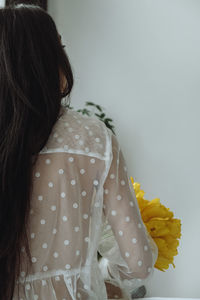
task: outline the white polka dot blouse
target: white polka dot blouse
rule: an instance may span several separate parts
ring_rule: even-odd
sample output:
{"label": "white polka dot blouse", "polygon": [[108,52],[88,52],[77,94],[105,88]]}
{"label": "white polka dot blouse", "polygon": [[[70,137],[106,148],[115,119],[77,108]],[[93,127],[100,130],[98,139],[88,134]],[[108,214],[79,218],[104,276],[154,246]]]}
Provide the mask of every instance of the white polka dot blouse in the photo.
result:
{"label": "white polka dot blouse", "polygon": [[[22,262],[20,275],[17,280],[13,300],[25,299],[38,300],[51,299],[58,300],[93,299],[100,300],[107,299],[105,280],[117,285],[121,288],[126,299],[130,299],[131,292],[151,278],[153,271],[153,267],[157,258],[157,250],[142,221],[136,198],[130,183],[126,163],[122,151],[116,138],[103,122],[95,117],[89,117],[61,106],[61,115],[55,124],[45,146],[40,152],[33,170],[33,188],[31,196],[31,203],[29,228],[29,242],[31,253],[31,263],[27,260],[25,246],[21,247]],[[101,254],[103,260],[97,261],[97,251]]]}

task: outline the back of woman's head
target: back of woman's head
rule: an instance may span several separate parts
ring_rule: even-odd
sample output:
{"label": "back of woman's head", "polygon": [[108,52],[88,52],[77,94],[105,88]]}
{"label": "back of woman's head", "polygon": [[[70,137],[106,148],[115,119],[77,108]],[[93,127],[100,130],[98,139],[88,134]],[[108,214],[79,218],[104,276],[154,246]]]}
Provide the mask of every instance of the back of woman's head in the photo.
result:
{"label": "back of woman's head", "polygon": [[[38,6],[18,4],[0,8],[0,300],[7,300],[12,299],[16,281],[20,273],[21,255],[22,244],[31,266],[31,255],[28,240],[28,228],[32,182],[32,172],[38,154],[46,143],[53,127],[59,116],[62,98],[70,95],[73,85],[73,74],[68,57],[63,48],[54,22],[50,15]],[[67,83],[63,91],[61,91],[61,73]]]}

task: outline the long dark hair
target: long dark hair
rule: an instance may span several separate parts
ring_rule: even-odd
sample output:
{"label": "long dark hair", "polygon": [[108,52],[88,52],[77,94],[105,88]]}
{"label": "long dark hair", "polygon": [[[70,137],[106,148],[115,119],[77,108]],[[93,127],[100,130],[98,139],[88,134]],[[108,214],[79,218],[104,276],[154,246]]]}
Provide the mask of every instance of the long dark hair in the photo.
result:
{"label": "long dark hair", "polygon": [[[32,171],[39,152],[45,145],[55,123],[58,119],[63,97],[69,96],[73,86],[73,74],[68,57],[62,46],[54,21],[48,13],[40,7],[35,5],[14,4],[4,8],[0,8],[0,300],[12,300],[17,279],[20,274],[21,254],[21,248],[23,244],[29,261],[31,264],[31,257],[28,239],[28,226],[30,210],[30,198],[32,190]],[[67,82],[63,92],[60,88],[60,70],[65,77]]]}

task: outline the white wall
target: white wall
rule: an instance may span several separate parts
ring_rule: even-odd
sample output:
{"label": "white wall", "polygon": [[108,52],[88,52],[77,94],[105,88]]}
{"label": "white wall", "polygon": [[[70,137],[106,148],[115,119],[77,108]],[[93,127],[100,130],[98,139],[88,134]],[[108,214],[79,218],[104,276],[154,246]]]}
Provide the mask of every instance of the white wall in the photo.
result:
{"label": "white wall", "polygon": [[61,34],[74,71],[75,83],[71,97],[71,104],[75,109],[82,108],[86,101],[92,101],[105,107],[107,113],[114,121],[118,138],[129,166],[129,171],[136,181],[141,182],[141,188],[146,191],[146,198],[151,199],[158,196],[162,203],[173,211],[176,217],[182,219],[182,237],[180,241],[179,252],[174,261],[176,268],[171,267],[165,272],[161,272],[156,269],[152,280],[148,287],[148,296],[167,297],[187,297],[200,298],[200,277],[199,273],[200,265],[200,196],[199,192],[200,168],[200,141],[199,137],[200,127],[199,113],[200,105],[200,1],[195,0],[72,0],[49,0],[49,12],[54,19]]}
{"label": "white wall", "polygon": [[0,0],[0,7],[4,7],[5,5],[5,0]]}

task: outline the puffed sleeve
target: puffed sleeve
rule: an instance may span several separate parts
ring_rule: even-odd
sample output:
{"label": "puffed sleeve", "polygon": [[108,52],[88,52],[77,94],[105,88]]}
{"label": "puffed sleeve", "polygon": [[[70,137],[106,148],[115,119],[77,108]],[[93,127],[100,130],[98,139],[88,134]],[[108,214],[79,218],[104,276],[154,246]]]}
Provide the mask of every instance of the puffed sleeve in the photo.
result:
{"label": "puffed sleeve", "polygon": [[104,185],[104,189],[103,210],[101,238],[98,245],[98,250],[103,258],[100,262],[99,265],[105,281],[107,281],[121,288],[124,299],[131,299],[131,292],[140,286],[145,284],[152,276],[154,269],[154,265],[157,259],[158,253],[158,248],[148,232],[142,220],[135,193],[129,178],[127,166],[121,149],[116,137],[112,133],[111,137],[112,151],[112,161]]}

